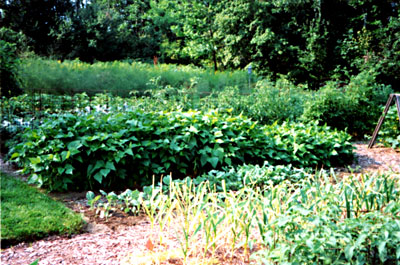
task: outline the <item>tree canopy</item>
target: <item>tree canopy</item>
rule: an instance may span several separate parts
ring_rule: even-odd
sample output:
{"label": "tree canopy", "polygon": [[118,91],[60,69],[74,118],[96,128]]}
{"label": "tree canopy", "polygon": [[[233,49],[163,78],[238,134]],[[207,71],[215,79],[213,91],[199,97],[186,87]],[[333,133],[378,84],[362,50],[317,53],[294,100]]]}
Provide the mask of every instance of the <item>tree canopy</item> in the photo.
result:
{"label": "tree canopy", "polygon": [[8,0],[0,4],[2,26],[16,32],[22,32],[35,53],[60,59],[79,59],[86,62],[120,60],[128,59],[132,60],[151,61],[155,55],[162,62],[186,64],[190,63],[219,70],[244,68],[250,64],[259,74],[277,77],[284,75],[295,82],[309,84],[311,88],[316,88],[326,80],[334,78],[345,79],[367,67],[375,67],[380,73],[379,77],[382,82],[398,87],[400,82],[400,6],[397,1],[385,0],[275,0],[268,1],[254,0],[96,0],[89,1],[75,0]]}

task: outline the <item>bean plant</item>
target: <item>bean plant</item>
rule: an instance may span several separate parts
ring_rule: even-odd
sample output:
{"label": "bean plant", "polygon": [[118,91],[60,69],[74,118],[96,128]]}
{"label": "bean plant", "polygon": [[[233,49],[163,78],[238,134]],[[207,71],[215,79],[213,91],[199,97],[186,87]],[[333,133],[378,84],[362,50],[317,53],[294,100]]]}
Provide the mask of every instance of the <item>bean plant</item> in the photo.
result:
{"label": "bean plant", "polygon": [[313,167],[342,165],[351,162],[354,156],[349,134],[333,130],[326,126],[321,126],[316,123],[303,124],[299,123],[285,123],[278,125],[262,126],[243,116],[234,116],[226,111],[213,110],[206,112],[195,111],[147,112],[136,110],[122,112],[114,111],[109,113],[100,109],[74,114],[62,114],[50,116],[36,129],[27,129],[19,136],[20,142],[10,147],[9,154],[12,160],[24,168],[24,172],[31,174],[30,181],[52,190],[137,187],[151,184],[152,176],[168,175],[171,171],[176,177],[198,176],[213,169],[240,165],[244,163],[262,165],[266,160],[272,165],[285,165],[292,164],[299,167]]}

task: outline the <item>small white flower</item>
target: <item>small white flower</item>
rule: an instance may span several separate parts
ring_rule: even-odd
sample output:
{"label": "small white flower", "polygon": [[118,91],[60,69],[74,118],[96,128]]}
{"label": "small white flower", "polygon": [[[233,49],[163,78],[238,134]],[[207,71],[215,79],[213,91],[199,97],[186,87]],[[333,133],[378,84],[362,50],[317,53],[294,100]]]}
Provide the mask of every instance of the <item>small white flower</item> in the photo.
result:
{"label": "small white flower", "polygon": [[11,125],[12,124],[8,121],[4,120],[2,124],[2,126],[7,127]]}

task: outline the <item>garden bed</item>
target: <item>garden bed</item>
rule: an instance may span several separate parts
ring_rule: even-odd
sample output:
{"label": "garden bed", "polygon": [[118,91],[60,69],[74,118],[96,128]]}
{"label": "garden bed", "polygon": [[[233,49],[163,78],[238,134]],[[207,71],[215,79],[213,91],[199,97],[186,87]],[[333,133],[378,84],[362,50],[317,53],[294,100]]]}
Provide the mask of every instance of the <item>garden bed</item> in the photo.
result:
{"label": "garden bed", "polygon": [[[86,204],[84,193],[52,193],[51,196],[57,198],[76,211],[84,214],[89,222],[86,233],[69,237],[61,236],[55,236],[34,242],[33,244],[23,243],[8,249],[2,250],[1,259],[2,264],[28,264],[38,258],[40,259],[40,264],[53,264],[57,262],[61,264],[119,264],[123,261],[138,262],[140,257],[144,261],[158,258],[163,259],[165,264],[182,264],[182,260],[173,252],[180,249],[179,244],[174,235],[169,235],[162,246],[154,245],[153,251],[149,250],[149,239],[153,235],[148,218],[142,217],[130,216],[122,213],[111,217],[107,220],[98,218]],[[392,149],[377,146],[372,149],[367,149],[367,143],[355,143],[355,151],[358,162],[353,163],[352,167],[358,171],[367,172],[386,172],[390,168],[400,174],[400,154]],[[231,261],[227,260],[221,264],[248,264],[239,259]],[[224,261],[224,256],[220,252],[219,261]],[[165,253],[167,249],[170,257]]]}

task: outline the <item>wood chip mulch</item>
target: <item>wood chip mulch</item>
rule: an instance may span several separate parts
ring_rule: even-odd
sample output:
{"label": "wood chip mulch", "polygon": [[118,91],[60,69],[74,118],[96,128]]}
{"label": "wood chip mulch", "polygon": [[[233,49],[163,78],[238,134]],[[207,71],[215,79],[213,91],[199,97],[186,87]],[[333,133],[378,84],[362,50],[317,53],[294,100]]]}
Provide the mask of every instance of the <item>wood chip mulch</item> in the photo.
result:
{"label": "wood chip mulch", "polygon": [[[73,209],[86,215],[86,217],[89,223],[85,233],[68,237],[64,236],[53,236],[30,243],[21,243],[15,246],[1,250],[1,264],[6,265],[27,265],[39,258],[39,264],[94,264],[119,264],[133,253],[143,253],[148,252],[148,242],[150,235],[150,225],[147,218],[136,217],[133,222],[127,223],[120,220],[120,225],[115,225],[118,219],[108,222],[98,222],[88,215],[88,209],[82,204],[82,197],[80,203],[74,204]],[[351,171],[360,172],[376,172],[380,173],[387,172],[391,172],[400,173],[400,153],[390,148],[381,147],[367,148],[367,143],[354,143],[356,155],[356,160],[351,166]],[[166,242],[169,248],[176,250],[180,247],[174,238],[170,238]],[[73,198],[61,198],[68,206]],[[135,257],[128,259],[134,264]]]}
{"label": "wood chip mulch", "polygon": [[356,158],[351,167],[356,172],[371,173],[375,173],[391,172],[400,173],[400,150],[396,151],[394,149],[377,145],[370,149],[368,147],[368,143],[358,142],[354,144]]}

